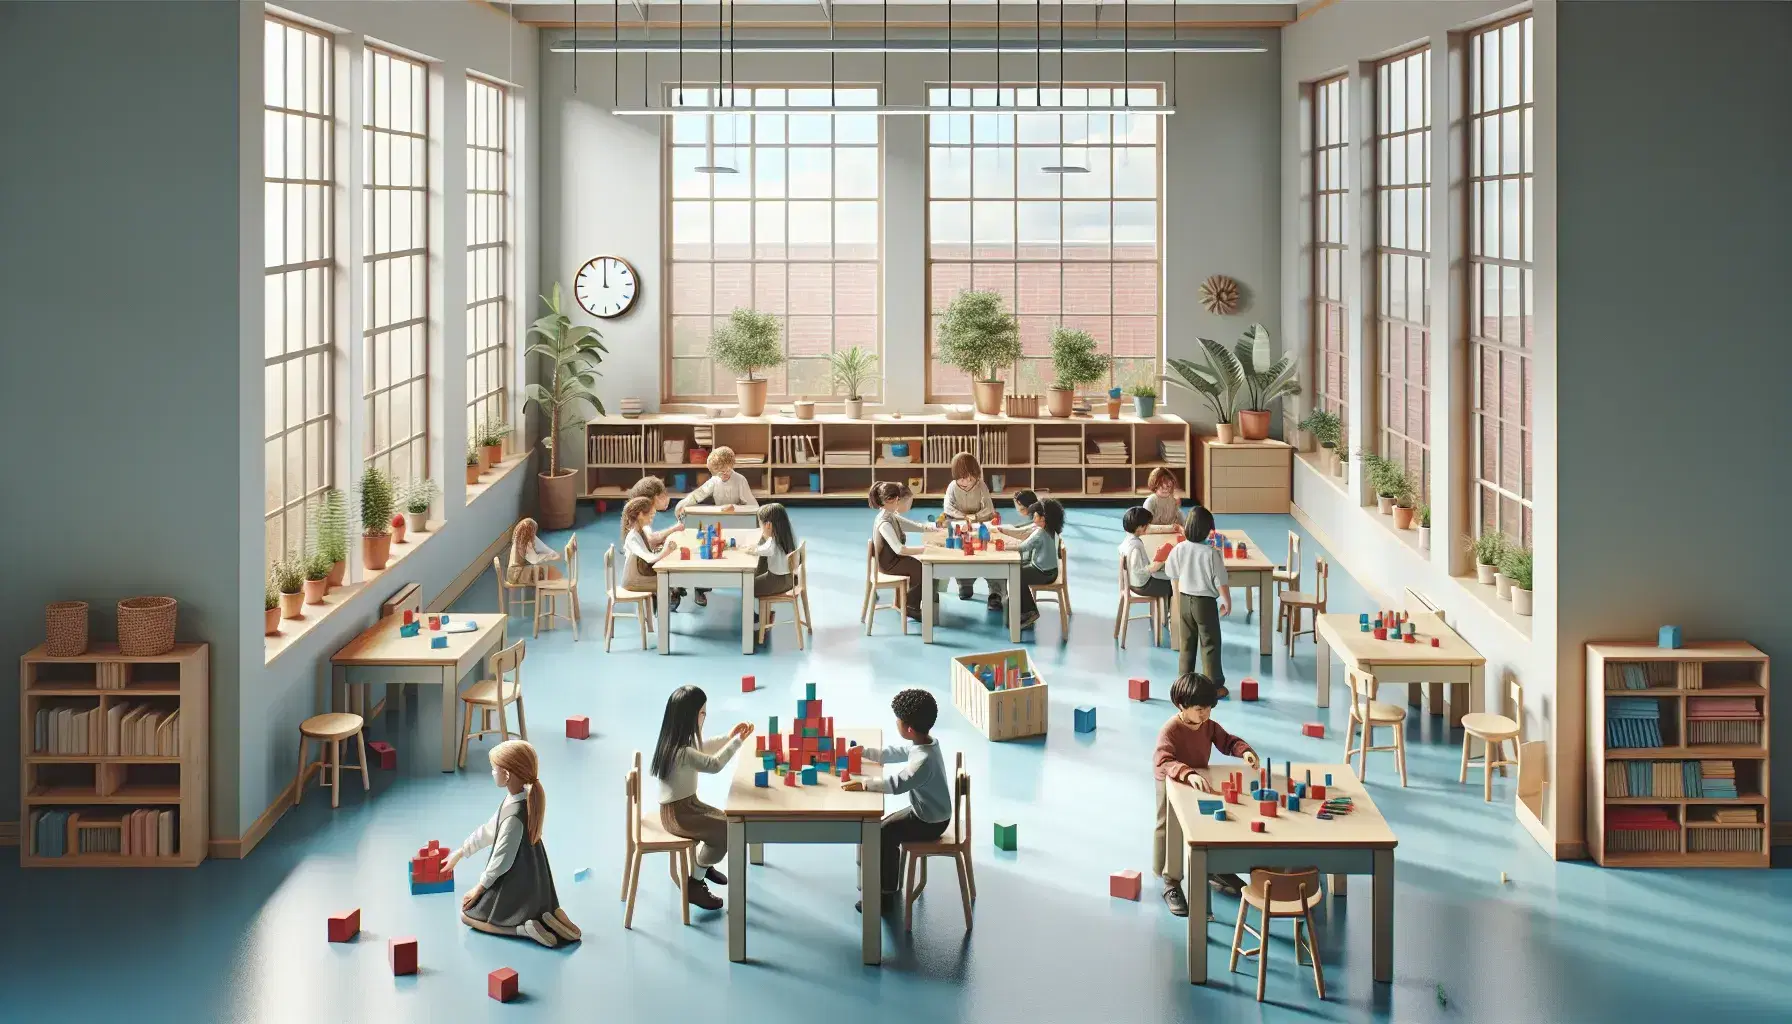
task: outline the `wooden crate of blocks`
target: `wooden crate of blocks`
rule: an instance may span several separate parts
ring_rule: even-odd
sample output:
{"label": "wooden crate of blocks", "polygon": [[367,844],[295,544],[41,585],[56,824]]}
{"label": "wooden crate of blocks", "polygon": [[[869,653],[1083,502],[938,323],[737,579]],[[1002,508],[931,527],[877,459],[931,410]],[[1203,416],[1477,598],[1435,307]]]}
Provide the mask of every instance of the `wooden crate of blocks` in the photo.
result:
{"label": "wooden crate of blocks", "polygon": [[962,656],[954,659],[951,666],[954,706],[989,739],[998,741],[1046,734],[1048,726],[1048,690],[1046,682],[1035,670],[1026,649],[1015,649]]}

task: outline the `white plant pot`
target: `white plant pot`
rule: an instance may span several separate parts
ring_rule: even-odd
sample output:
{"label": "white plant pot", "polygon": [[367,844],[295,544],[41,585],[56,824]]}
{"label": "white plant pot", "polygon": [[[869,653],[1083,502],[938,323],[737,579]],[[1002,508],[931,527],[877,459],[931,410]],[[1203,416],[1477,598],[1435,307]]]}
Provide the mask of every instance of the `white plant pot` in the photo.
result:
{"label": "white plant pot", "polygon": [[1480,584],[1487,585],[1492,585],[1495,583],[1496,567],[1488,564],[1481,564],[1477,563],[1476,568],[1477,579]]}
{"label": "white plant pot", "polygon": [[845,414],[847,418],[854,419],[862,418],[863,412],[863,399],[845,399]]}
{"label": "white plant pot", "polygon": [[1429,551],[1430,532],[1430,528],[1422,526],[1418,528],[1419,540],[1421,547],[1424,551]]}
{"label": "white plant pot", "polygon": [[406,534],[419,534],[427,531],[427,513],[415,513],[407,511],[404,514]]}
{"label": "white plant pot", "polygon": [[1395,504],[1395,498],[1391,496],[1378,496],[1377,501],[1379,513],[1385,515],[1391,515]]}
{"label": "white plant pot", "polygon": [[1521,616],[1530,616],[1532,612],[1532,603],[1533,591],[1512,587],[1512,600],[1514,613]]}
{"label": "white plant pot", "polygon": [[1511,600],[1512,590],[1511,579],[1501,572],[1496,570],[1494,578],[1497,597],[1502,600]]}

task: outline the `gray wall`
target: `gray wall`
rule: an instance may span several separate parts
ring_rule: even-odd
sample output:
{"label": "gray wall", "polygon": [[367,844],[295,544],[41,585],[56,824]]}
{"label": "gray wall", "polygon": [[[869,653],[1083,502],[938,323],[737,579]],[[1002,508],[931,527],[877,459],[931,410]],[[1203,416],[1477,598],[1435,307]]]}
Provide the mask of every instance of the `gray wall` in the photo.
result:
{"label": "gray wall", "polygon": [[[1649,635],[1658,623],[1680,623],[1691,638],[1746,638],[1776,660],[1781,680],[1792,667],[1792,623],[1786,615],[1787,559],[1779,544],[1792,498],[1786,384],[1792,378],[1791,281],[1792,177],[1792,91],[1784,74],[1792,50],[1792,4],[1740,2],[1601,3],[1561,0],[1559,7],[1560,385],[1561,677],[1582,679],[1581,645],[1590,638]],[[1792,759],[1776,762],[1774,818],[1792,818]],[[1777,686],[1780,749],[1792,735],[1783,682]]]}
{"label": "gray wall", "polygon": [[[239,468],[238,253],[238,5],[127,2],[0,4],[0,134],[7,155],[0,159],[0,330],[0,435],[11,439],[6,499],[0,502],[7,585],[0,589],[0,651],[15,655],[42,641],[44,603],[60,599],[87,599],[96,639],[112,636],[116,600],[136,594],[168,594],[181,600],[179,636],[213,642],[213,763],[223,770],[235,762],[239,641]],[[18,818],[17,693],[10,685],[0,701],[0,821]]]}

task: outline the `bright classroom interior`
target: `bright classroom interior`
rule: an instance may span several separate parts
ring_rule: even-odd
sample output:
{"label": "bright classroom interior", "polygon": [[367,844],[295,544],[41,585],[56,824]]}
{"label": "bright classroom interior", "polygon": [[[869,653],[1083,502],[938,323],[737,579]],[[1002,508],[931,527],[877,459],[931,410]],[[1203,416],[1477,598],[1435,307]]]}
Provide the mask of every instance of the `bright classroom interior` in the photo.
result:
{"label": "bright classroom interior", "polygon": [[517,3],[476,0],[0,0],[0,432],[29,454],[6,493],[0,648],[19,656],[18,686],[0,705],[0,1019],[90,1021],[770,1020],[1571,1022],[1783,1019],[1792,998],[1792,760],[1771,753],[1782,659],[1792,658],[1784,554],[1792,216],[1792,3],[1779,0],[983,0]]}

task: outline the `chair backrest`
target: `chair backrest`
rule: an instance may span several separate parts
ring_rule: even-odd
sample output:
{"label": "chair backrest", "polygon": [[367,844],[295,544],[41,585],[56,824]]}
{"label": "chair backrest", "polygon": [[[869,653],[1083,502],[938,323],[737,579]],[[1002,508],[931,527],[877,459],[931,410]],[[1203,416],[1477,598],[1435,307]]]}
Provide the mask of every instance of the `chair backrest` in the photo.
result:
{"label": "chair backrest", "polygon": [[1329,593],[1329,564],[1324,557],[1320,556],[1315,559],[1316,586],[1315,595],[1318,610],[1324,611],[1326,607]]}
{"label": "chair backrest", "polygon": [[1319,887],[1319,870],[1315,867],[1287,870],[1279,870],[1272,868],[1252,868],[1250,881],[1252,888],[1263,894],[1271,902],[1293,902],[1304,903]]}
{"label": "chair backrest", "polygon": [[498,590],[500,605],[499,612],[506,612],[506,596],[510,588],[508,584],[498,556],[494,555],[492,559],[492,565]]}
{"label": "chair backrest", "polygon": [[629,846],[638,845],[640,841],[641,773],[642,754],[636,750],[633,754],[632,766],[625,776],[625,835]]}
{"label": "chair backrest", "polygon": [[806,541],[801,541],[791,557],[791,566],[793,581],[792,595],[799,595],[803,593],[807,583],[806,560]]}
{"label": "chair backrest", "polygon": [[1517,724],[1518,730],[1517,741],[1522,745],[1524,733],[1524,712],[1523,689],[1522,684],[1516,676],[1509,678],[1508,691],[1513,701],[1513,721]]}
{"label": "chair backrest", "polygon": [[612,544],[607,547],[604,557],[605,595],[614,595],[616,588],[615,563],[615,546]]}
{"label": "chair backrest", "polygon": [[1119,558],[1119,572],[1118,579],[1120,592],[1123,597],[1132,595],[1130,589],[1130,581],[1126,555],[1122,554]]}
{"label": "chair backrest", "polygon": [[520,668],[526,653],[526,642],[520,639],[511,646],[495,652],[488,657],[488,665],[493,679],[501,682],[505,680],[506,676],[514,674],[513,683],[520,688]]}
{"label": "chair backrest", "polygon": [[866,579],[868,583],[875,581],[877,573],[875,550],[875,539],[867,539],[866,568]]}
{"label": "chair backrest", "polygon": [[1061,586],[1065,584],[1067,576],[1067,548],[1060,536],[1057,547],[1058,571],[1053,585]]}
{"label": "chair backrest", "polygon": [[1288,548],[1287,557],[1283,567],[1290,570],[1298,571],[1301,563],[1301,544],[1299,535],[1290,529],[1288,533]]}
{"label": "chair backrest", "polygon": [[577,567],[578,541],[576,535],[569,539],[565,550],[566,574],[569,586],[577,586]]}
{"label": "chair backrest", "polygon": [[1357,703],[1359,698],[1365,703],[1375,700],[1378,683],[1374,675],[1350,668],[1346,673],[1347,682],[1350,692],[1353,705]]}
{"label": "chair backrest", "polygon": [[972,833],[971,804],[971,777],[962,767],[962,752],[958,752],[956,756],[954,794],[953,840],[955,844],[968,845]]}

